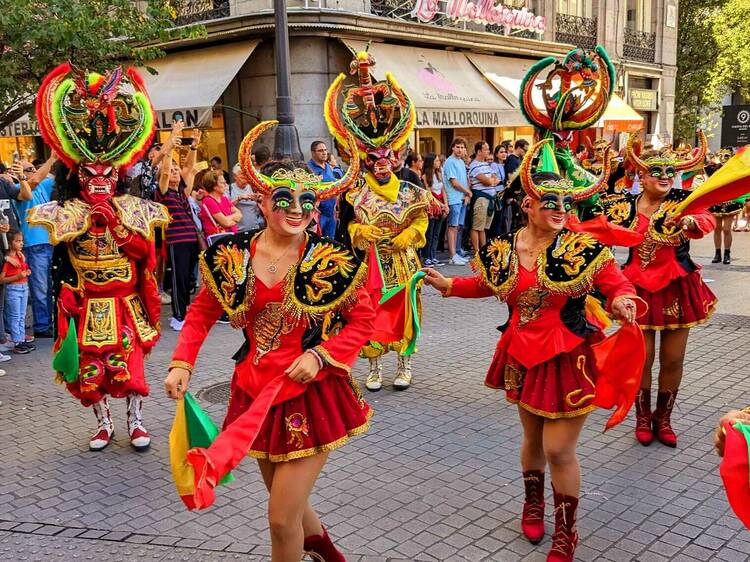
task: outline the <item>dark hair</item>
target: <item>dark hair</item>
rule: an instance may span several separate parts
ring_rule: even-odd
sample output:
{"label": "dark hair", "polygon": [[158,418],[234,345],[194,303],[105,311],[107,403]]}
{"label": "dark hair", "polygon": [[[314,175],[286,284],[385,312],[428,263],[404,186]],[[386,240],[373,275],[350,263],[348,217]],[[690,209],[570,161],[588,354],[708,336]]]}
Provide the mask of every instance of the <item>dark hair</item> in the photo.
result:
{"label": "dark hair", "polygon": [[39,158],[37,158],[32,161],[32,165],[37,168],[44,164],[44,160]]}
{"label": "dark hair", "polygon": [[520,149],[527,150],[529,145],[528,141],[524,139],[519,139],[515,142],[514,149]]}
{"label": "dark hair", "polygon": [[410,151],[406,157],[405,161],[404,165],[408,168],[410,168],[413,164],[419,160],[420,156],[416,151]]}
{"label": "dark hair", "polygon": [[425,188],[431,188],[433,180],[435,174],[434,165],[435,160],[439,158],[437,154],[433,153],[429,153],[424,157],[423,170],[423,174],[426,181]]}
{"label": "dark hair", "polygon": [[4,163],[0,162],[0,174],[3,174],[7,172],[8,168]]}
{"label": "dark hair", "polygon": [[501,149],[505,149],[507,154],[507,148],[505,144],[502,143],[494,147],[493,154],[493,158],[496,162],[498,160],[497,155],[497,154],[500,150]]}
{"label": "dark hair", "polygon": [[455,137],[452,141],[450,147],[451,150],[457,145],[461,144],[465,146],[466,146],[467,142],[466,141],[463,137]]}
{"label": "dark hair", "polygon": [[486,141],[482,140],[481,141],[477,141],[474,146],[474,155],[476,155],[483,148],[485,144],[489,144]]}
{"label": "dark hair", "polygon": [[580,144],[576,147],[575,154],[576,155],[578,155],[586,151],[587,149],[585,145],[581,144]]}
{"label": "dark hair", "polygon": [[219,164],[222,164],[222,159],[218,156],[213,156],[210,161],[213,162],[215,161],[216,162]]}
{"label": "dark hair", "polygon": [[271,159],[271,155],[270,149],[266,146],[258,146],[256,150],[253,153],[255,157],[255,162],[257,166],[262,166]]}
{"label": "dark hair", "polygon": [[10,245],[14,240],[17,236],[21,236],[23,239],[23,232],[19,230],[13,229],[11,229],[7,232],[6,237],[8,244],[8,248],[5,253],[9,253],[12,251]]}
{"label": "dark hair", "polygon": [[325,142],[321,140],[316,140],[312,142],[310,146],[310,151],[313,152],[316,150],[317,146],[322,145],[320,144],[325,144]]}

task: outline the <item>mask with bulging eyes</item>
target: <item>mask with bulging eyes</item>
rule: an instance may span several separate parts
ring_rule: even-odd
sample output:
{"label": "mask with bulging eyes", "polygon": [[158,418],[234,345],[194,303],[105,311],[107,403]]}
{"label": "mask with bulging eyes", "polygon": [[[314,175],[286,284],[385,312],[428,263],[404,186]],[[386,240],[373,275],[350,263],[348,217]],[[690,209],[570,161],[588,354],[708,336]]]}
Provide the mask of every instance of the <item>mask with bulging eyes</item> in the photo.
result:
{"label": "mask with bulging eyes", "polygon": [[118,169],[107,163],[93,163],[81,165],[78,170],[81,198],[89,204],[94,204],[106,202],[114,196],[119,176]]}
{"label": "mask with bulging eyes", "polygon": [[295,189],[284,186],[275,188],[271,195],[271,199],[273,202],[273,211],[282,211],[287,214],[295,214],[299,213],[306,218],[310,216],[316,209],[316,196],[315,192],[305,188]]}
{"label": "mask with bulging eyes", "polygon": [[676,174],[676,169],[672,166],[651,166],[648,171],[649,175],[655,178],[663,178],[661,177],[670,178],[674,178]]}
{"label": "mask with bulging eyes", "polygon": [[573,197],[554,193],[546,193],[541,196],[540,201],[542,210],[559,211],[567,213],[571,211],[573,206]]}

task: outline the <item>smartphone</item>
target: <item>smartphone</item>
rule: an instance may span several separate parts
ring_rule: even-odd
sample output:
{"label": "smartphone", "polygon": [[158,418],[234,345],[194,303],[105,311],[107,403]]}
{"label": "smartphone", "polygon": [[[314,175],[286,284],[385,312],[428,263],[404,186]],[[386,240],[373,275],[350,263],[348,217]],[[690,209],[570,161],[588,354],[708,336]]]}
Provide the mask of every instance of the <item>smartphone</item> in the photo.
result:
{"label": "smartphone", "polygon": [[181,137],[181,146],[191,146],[193,143],[195,139],[192,137]]}
{"label": "smartphone", "polygon": [[184,116],[182,112],[176,111],[178,112],[174,112],[172,118],[173,122],[182,121],[184,122]]}

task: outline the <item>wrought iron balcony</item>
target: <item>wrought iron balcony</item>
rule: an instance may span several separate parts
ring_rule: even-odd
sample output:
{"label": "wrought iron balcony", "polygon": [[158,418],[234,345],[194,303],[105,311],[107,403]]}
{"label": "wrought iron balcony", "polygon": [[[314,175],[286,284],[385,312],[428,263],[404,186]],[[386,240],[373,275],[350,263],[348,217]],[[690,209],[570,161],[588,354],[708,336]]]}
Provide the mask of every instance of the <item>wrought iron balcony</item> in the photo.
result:
{"label": "wrought iron balcony", "polygon": [[563,43],[569,43],[588,50],[593,50],[597,44],[598,26],[598,21],[597,17],[590,18],[557,13],[556,20],[555,41]]}
{"label": "wrought iron balcony", "polygon": [[174,4],[175,12],[174,20],[176,25],[188,25],[190,24],[204,22],[230,16],[230,10],[229,0],[180,0]]}
{"label": "wrought iron balcony", "polygon": [[656,46],[656,34],[652,32],[646,32],[634,30],[626,27],[625,32],[623,56],[627,59],[644,62],[655,62]]}

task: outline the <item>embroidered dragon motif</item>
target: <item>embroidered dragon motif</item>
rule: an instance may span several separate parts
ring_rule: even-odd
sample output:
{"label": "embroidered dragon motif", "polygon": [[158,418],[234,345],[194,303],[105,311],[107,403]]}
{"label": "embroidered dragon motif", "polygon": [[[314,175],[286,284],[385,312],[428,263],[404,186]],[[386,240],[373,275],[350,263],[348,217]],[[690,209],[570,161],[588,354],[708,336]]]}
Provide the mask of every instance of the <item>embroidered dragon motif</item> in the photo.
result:
{"label": "embroidered dragon motif", "polygon": [[500,276],[500,272],[506,270],[509,266],[511,251],[511,246],[509,240],[499,239],[494,239],[489,243],[486,252],[492,264],[489,269],[489,275],[493,283],[497,284]]}
{"label": "embroidered dragon motif", "polygon": [[349,278],[355,268],[355,264],[351,261],[351,255],[345,248],[338,248],[328,243],[317,243],[311,247],[299,267],[299,272],[304,273],[314,271],[310,279],[310,283],[305,288],[307,298],[310,303],[316,303],[333,290],[333,285],[328,279],[338,274],[345,278]]}
{"label": "embroidered dragon motif", "polygon": [[250,253],[247,249],[242,249],[236,246],[220,246],[217,250],[214,256],[214,271],[220,271],[223,279],[220,286],[224,300],[228,303],[233,302],[234,294],[238,286],[245,282],[247,276]]}
{"label": "embroidered dragon motif", "polygon": [[562,258],[566,263],[561,265],[566,274],[573,276],[579,274],[582,266],[586,265],[586,259],[582,254],[585,250],[595,248],[596,244],[596,240],[589,236],[582,236],[578,233],[574,232],[565,232],[559,237],[558,244],[552,252],[552,256],[556,258]]}

